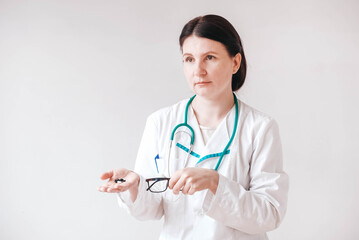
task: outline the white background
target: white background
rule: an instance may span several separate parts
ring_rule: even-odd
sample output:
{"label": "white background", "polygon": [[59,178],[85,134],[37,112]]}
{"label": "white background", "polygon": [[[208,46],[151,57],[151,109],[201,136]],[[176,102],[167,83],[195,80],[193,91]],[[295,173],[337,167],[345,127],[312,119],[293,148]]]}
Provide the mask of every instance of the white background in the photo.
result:
{"label": "white background", "polygon": [[118,208],[115,195],[97,192],[101,172],[118,167],[133,168],[146,117],[153,111],[176,102],[191,95],[184,78],[178,40],[183,25],[196,16],[211,13],[222,15],[232,23],[241,35],[248,63],[248,75],[245,85],[239,93],[243,101],[275,118],[279,123],[284,149],[285,169],[290,177],[290,191],[287,215],[281,226],[269,234],[271,239],[327,239],[359,239],[359,205],[359,159],[358,155],[359,117],[359,69],[359,1],[335,0],[267,1],[263,0],[239,1],[100,1],[88,0],[38,1],[0,1],[0,239],[8,240],[37,239],[157,239],[162,221],[139,222]]}

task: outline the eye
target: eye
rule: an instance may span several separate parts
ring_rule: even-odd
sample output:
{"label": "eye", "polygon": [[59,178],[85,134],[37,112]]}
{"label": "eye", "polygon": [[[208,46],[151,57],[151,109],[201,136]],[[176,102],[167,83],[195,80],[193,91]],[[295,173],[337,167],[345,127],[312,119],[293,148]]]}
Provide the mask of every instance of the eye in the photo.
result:
{"label": "eye", "polygon": [[192,62],[195,60],[191,57],[186,57],[184,61],[187,62]]}
{"label": "eye", "polygon": [[208,55],[207,58],[209,60],[213,60],[215,57],[212,55]]}

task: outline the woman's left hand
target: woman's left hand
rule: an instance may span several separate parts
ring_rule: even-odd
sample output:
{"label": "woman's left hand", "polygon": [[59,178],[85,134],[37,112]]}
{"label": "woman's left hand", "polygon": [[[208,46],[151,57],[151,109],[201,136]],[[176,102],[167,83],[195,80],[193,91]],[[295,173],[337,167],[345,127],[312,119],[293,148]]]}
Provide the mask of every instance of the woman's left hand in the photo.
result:
{"label": "woman's left hand", "polygon": [[209,189],[214,195],[216,192],[219,180],[219,174],[215,170],[202,168],[198,168],[194,167],[195,168],[186,168],[176,171],[171,178],[169,182],[169,187],[173,192],[175,194],[179,194],[180,190],[181,190],[183,194],[187,194],[191,195],[198,191],[203,191],[201,190]]}

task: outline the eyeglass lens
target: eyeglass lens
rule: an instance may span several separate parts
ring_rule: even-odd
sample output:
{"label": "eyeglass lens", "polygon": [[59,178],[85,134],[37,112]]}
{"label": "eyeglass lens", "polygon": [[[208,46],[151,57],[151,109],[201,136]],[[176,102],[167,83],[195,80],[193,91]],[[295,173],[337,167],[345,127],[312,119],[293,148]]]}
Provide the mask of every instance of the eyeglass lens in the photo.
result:
{"label": "eyeglass lens", "polygon": [[150,179],[146,179],[147,185],[148,183],[148,188],[145,190],[155,193],[160,193],[166,191],[168,187],[169,182],[169,178],[152,178]]}

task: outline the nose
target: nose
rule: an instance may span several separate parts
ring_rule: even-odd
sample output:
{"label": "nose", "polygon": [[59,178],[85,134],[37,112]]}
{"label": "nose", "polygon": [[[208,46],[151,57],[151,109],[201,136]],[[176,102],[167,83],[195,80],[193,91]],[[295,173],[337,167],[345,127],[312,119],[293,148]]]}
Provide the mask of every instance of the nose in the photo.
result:
{"label": "nose", "polygon": [[207,72],[206,71],[205,65],[203,61],[198,61],[195,63],[194,70],[194,76],[198,77],[201,76],[206,75]]}

